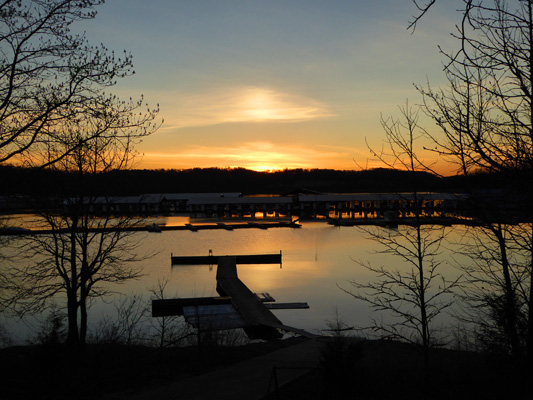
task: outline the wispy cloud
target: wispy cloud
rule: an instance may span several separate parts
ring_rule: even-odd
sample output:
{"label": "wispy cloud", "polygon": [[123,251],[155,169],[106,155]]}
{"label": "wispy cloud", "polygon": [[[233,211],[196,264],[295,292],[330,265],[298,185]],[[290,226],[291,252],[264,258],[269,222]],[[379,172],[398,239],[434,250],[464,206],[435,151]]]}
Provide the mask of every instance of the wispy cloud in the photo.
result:
{"label": "wispy cloud", "polygon": [[298,122],[334,116],[327,105],[307,97],[283,92],[268,88],[258,87],[240,87],[236,88],[223,88],[197,94],[189,94],[177,93],[173,95],[173,110],[169,109],[165,110],[166,129],[203,126],[230,123],[285,122]]}

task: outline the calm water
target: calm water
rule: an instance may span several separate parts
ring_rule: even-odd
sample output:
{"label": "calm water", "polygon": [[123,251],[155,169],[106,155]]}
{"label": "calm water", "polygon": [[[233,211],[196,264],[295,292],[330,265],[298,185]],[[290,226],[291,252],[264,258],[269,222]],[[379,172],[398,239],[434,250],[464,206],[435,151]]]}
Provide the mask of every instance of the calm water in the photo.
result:
{"label": "calm water", "polygon": [[[216,296],[216,267],[202,266],[171,266],[171,253],[175,255],[207,255],[210,249],[216,255],[271,253],[282,253],[282,268],[278,265],[238,265],[239,278],[254,292],[268,292],[279,302],[307,302],[311,308],[306,310],[278,310],[273,312],[283,323],[318,333],[323,329],[327,329],[327,320],[334,320],[336,312],[343,321],[350,325],[363,326],[369,323],[370,313],[367,306],[340,290],[338,286],[350,289],[349,280],[366,281],[374,276],[353,260],[361,260],[396,268],[401,266],[401,259],[390,255],[376,254],[382,247],[356,227],[335,227],[322,222],[307,222],[299,229],[285,228],[259,229],[186,231],[165,231],[161,233],[140,232],[135,234],[137,239],[141,239],[141,245],[138,250],[139,254],[154,254],[139,265],[145,274],[141,279],[113,288],[121,293],[142,295],[147,301],[150,296],[149,290],[164,278],[168,280],[164,297]],[[99,301],[92,307],[90,318],[94,322],[113,312],[113,306]],[[154,220],[169,225],[181,225],[189,221],[184,217],[170,217]],[[10,331],[22,336],[29,329],[10,320],[7,326]],[[442,272],[450,276],[458,274],[446,261],[442,264]],[[448,323],[450,318],[443,316],[439,323]],[[449,249],[441,256],[446,260],[450,255]],[[453,231],[449,242],[455,242]]]}

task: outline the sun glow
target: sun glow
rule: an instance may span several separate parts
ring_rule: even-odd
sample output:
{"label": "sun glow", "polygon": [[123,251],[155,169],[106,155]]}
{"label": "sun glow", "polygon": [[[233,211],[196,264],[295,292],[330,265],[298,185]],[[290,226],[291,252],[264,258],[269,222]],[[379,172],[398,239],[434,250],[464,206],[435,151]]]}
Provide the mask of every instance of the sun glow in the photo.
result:
{"label": "sun glow", "polygon": [[259,171],[271,171],[300,168],[307,169],[320,168],[353,169],[357,166],[353,162],[354,154],[359,154],[358,150],[332,146],[316,148],[286,144],[276,144],[264,141],[242,143],[234,147],[214,146],[202,146],[194,145],[175,153],[150,152],[145,154],[141,164],[147,168],[171,168],[184,169],[192,166],[204,168],[211,167],[239,167]]}
{"label": "sun glow", "polygon": [[245,115],[249,115],[251,119],[256,121],[295,120],[303,120],[310,119],[319,114],[320,110],[317,106],[313,106],[309,104],[304,104],[310,102],[299,99],[292,98],[286,94],[279,93],[272,90],[259,88],[252,88],[245,91],[244,98],[242,102],[242,107]]}
{"label": "sun glow", "polygon": [[167,99],[167,103],[173,103],[172,109],[167,110],[165,120],[164,130],[182,128],[207,126],[228,123],[290,122],[298,122],[319,119],[334,116],[327,105],[313,99],[300,95],[263,87],[235,87],[231,88],[218,88],[207,92],[191,94],[187,93],[174,93]]}
{"label": "sun glow", "polygon": [[278,165],[259,165],[255,166],[251,166],[247,169],[250,169],[259,172],[272,172],[277,171],[285,169],[284,168]]}

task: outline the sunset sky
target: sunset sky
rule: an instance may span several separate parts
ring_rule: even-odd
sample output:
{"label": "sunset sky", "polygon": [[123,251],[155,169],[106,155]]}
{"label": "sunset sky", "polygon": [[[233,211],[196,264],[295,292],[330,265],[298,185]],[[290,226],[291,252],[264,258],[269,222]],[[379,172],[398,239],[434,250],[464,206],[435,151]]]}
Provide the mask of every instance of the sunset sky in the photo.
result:
{"label": "sunset sky", "polygon": [[[398,107],[408,99],[412,105],[422,101],[413,84],[429,81],[436,86],[443,83],[442,60],[437,45],[450,49],[456,46],[449,34],[459,19],[455,10],[461,6],[459,0],[439,0],[413,33],[405,29],[416,9],[409,0],[155,0],[109,0],[98,9],[97,18],[76,26],[85,31],[92,44],[104,43],[108,48],[119,52],[125,49],[132,53],[136,72],[134,76],[123,79],[112,91],[120,96],[138,98],[142,93],[150,106],[158,103],[165,122],[161,128],[137,147],[143,155],[138,168],[243,167],[258,170],[293,168],[318,168],[357,169],[377,166],[365,144],[365,138],[374,148],[380,148],[384,137],[379,115],[398,117]],[[422,121],[429,130],[435,129],[430,121]]]}

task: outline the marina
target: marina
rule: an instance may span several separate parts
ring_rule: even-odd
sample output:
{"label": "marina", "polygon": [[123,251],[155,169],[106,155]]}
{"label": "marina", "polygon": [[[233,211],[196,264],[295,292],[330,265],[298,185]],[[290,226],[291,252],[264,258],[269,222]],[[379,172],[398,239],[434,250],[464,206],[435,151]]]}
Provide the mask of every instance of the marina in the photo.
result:
{"label": "marina", "polygon": [[[476,223],[468,216],[467,207],[468,196],[464,194],[443,193],[397,194],[320,194],[312,195],[300,194],[289,196],[242,196],[238,193],[195,193],[193,194],[168,194],[97,198],[86,205],[88,213],[103,221],[115,219],[126,222],[115,225],[106,223],[103,229],[96,224],[87,228],[87,232],[114,231],[146,231],[152,233],[185,230],[196,232],[207,230],[223,230],[232,231],[238,229],[301,228],[301,221],[315,220],[338,226],[372,225],[385,226],[409,225],[415,223],[448,225]],[[10,220],[8,214],[7,221],[0,230],[0,236],[21,236],[33,234],[67,233],[68,229],[51,230],[44,224],[18,224]],[[158,223],[156,219],[181,215],[187,217],[185,224],[172,224]],[[69,212],[65,205],[57,205],[56,213]],[[12,219],[17,221],[17,214],[12,214]]]}
{"label": "marina", "polygon": [[281,263],[281,251],[279,255],[274,255],[209,256],[205,257],[172,257],[172,264],[186,264],[193,265],[202,264],[216,260],[217,266],[216,280],[217,284],[217,291],[221,297],[157,300],[152,300],[152,317],[179,315],[184,315],[187,322],[199,329],[206,330],[222,330],[242,328],[251,339],[273,339],[282,337],[281,331],[287,331],[311,338],[317,336],[301,329],[285,325],[271,312],[269,308],[282,309],[305,309],[310,307],[305,303],[295,303],[279,304],[273,307],[266,307],[264,303],[276,301],[269,295],[256,295],[239,279],[237,271],[237,264],[272,264]]}
{"label": "marina", "polygon": [[421,215],[432,217],[456,216],[463,214],[469,195],[460,193],[417,193],[415,197],[412,193],[364,193],[342,194],[327,193],[319,194],[267,195],[244,196],[239,193],[184,193],[182,194],[153,194],[125,197],[110,197],[93,201],[88,207],[90,212],[97,214],[115,213],[124,214],[161,214],[185,213],[193,218],[211,218],[244,220],[254,223],[256,219],[265,220],[276,220],[284,218],[290,221],[297,218],[306,219],[327,218],[383,218],[387,212],[394,212],[398,218],[408,217],[415,211],[415,202]]}

